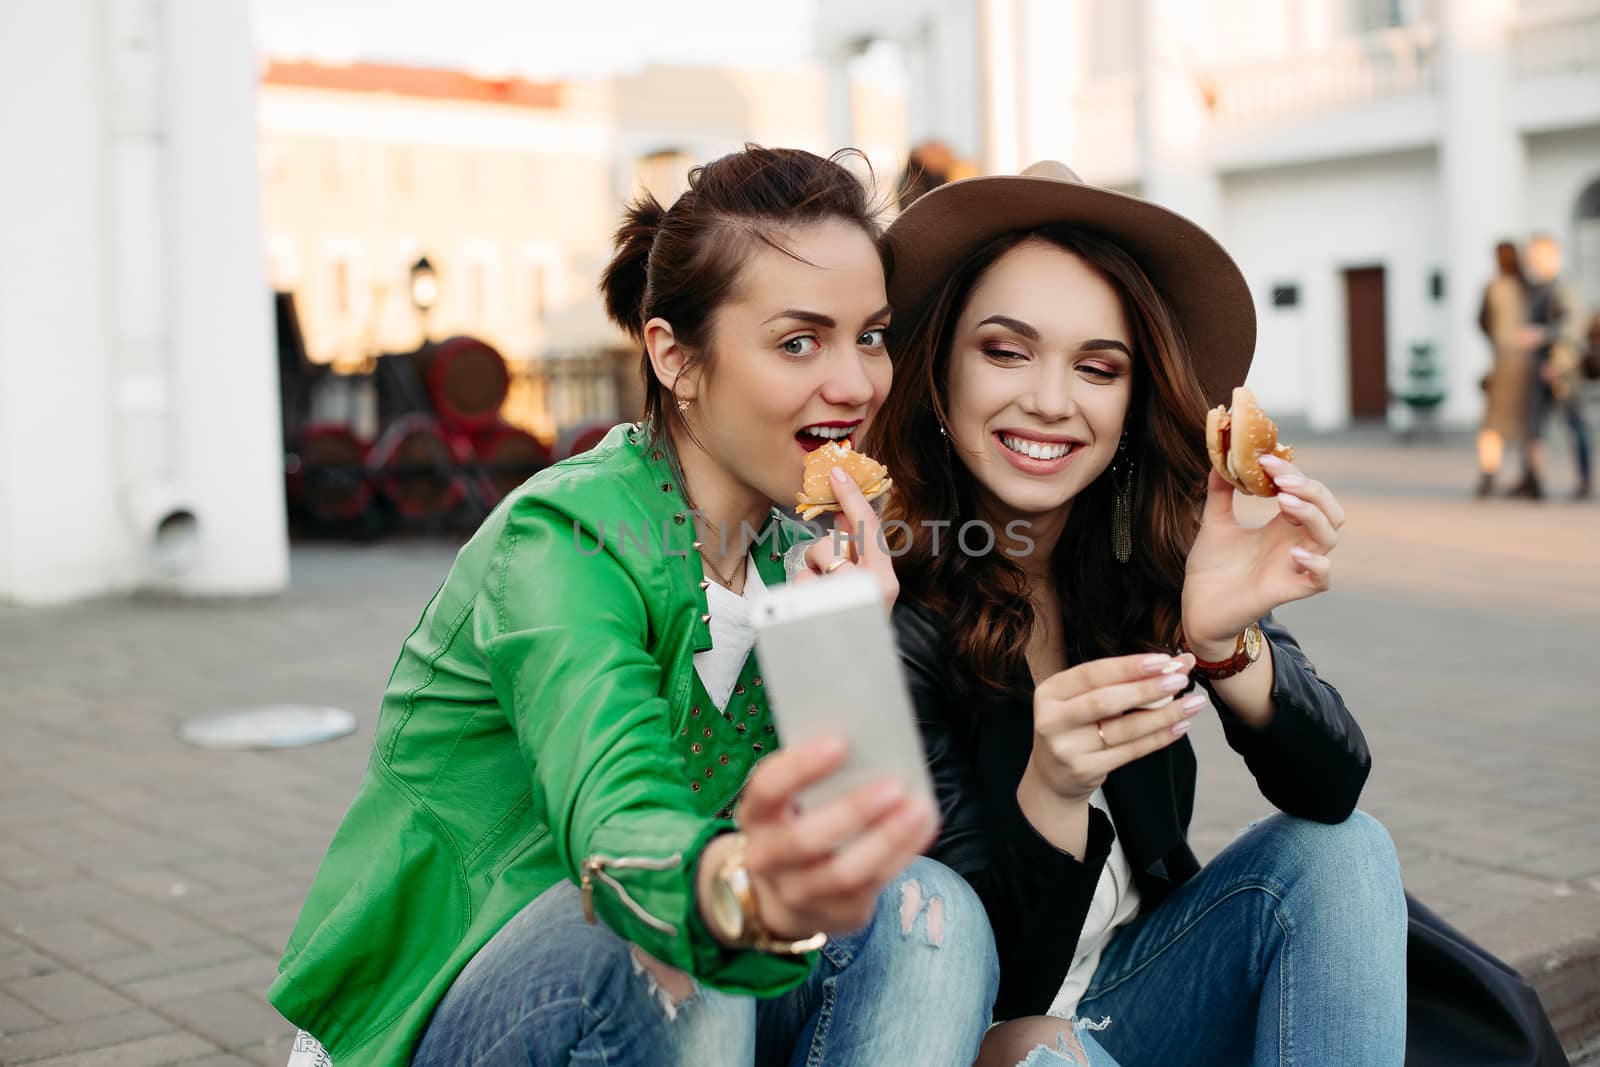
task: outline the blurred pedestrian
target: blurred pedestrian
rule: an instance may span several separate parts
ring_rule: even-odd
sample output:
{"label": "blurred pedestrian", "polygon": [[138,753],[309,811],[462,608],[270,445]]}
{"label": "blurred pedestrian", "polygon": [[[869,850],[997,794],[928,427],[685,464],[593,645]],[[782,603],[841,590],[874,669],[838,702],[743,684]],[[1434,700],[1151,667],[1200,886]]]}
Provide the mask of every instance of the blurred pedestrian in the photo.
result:
{"label": "blurred pedestrian", "polygon": [[1562,248],[1551,234],[1536,234],[1527,246],[1530,281],[1527,304],[1528,324],[1523,331],[1523,340],[1529,354],[1525,453],[1526,475],[1514,494],[1537,500],[1543,497],[1542,472],[1544,463],[1543,426],[1552,411],[1565,420],[1571,438],[1578,475],[1574,498],[1583,499],[1592,493],[1591,452],[1588,428],[1582,412],[1579,384],[1583,350],[1585,317],[1576,291],[1561,278]]}
{"label": "blurred pedestrian", "polygon": [[1501,467],[1507,442],[1520,446],[1526,441],[1525,422],[1529,384],[1528,355],[1523,343],[1523,329],[1527,322],[1527,281],[1516,246],[1510,241],[1500,241],[1496,247],[1497,276],[1485,287],[1478,322],[1492,346],[1492,363],[1483,383],[1487,394],[1485,416],[1476,442],[1480,475],[1476,493],[1480,499],[1492,493],[1494,480]]}
{"label": "blurred pedestrian", "polygon": [[947,144],[938,140],[928,140],[920,143],[911,150],[901,176],[897,192],[898,207],[902,211],[923,194],[952,180],[956,165],[955,153]]}

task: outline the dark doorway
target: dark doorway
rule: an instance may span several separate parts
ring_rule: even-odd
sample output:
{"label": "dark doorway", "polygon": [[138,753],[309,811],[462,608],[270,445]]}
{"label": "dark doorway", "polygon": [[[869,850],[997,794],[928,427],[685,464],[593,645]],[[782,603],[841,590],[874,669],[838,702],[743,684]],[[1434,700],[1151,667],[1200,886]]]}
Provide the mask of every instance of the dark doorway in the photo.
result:
{"label": "dark doorway", "polygon": [[1352,418],[1386,417],[1388,405],[1385,287],[1385,267],[1375,266],[1344,270],[1347,319],[1348,359],[1350,390],[1350,414]]}

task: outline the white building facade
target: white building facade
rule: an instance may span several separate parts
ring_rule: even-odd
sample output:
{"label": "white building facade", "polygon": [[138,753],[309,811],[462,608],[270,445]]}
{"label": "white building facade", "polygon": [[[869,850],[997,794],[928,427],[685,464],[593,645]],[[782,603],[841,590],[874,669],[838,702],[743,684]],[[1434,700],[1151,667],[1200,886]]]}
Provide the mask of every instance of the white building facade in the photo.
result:
{"label": "white building facade", "polygon": [[256,77],[246,0],[6,0],[0,14],[0,136],[8,161],[0,176],[0,493],[0,600],[36,604],[151,587],[182,594],[254,594],[280,589],[288,579],[282,465],[270,298],[263,267],[254,113]]}
{"label": "white building facade", "polygon": [[[983,160],[988,172],[1013,172],[1039,158],[1062,158],[1088,181],[1143,195],[1188,214],[1216,234],[1239,261],[1257,298],[1260,331],[1250,383],[1272,411],[1326,430],[1373,418],[1404,427],[1412,416],[1403,399],[1423,362],[1436,365],[1444,383],[1443,421],[1470,426],[1482,411],[1479,381],[1490,358],[1476,324],[1482,288],[1492,275],[1494,242],[1548,231],[1566,245],[1568,272],[1593,307],[1600,306],[1600,0],[896,0],[822,0],[818,40],[837,94],[848,90],[850,63],[875,43],[899,51],[906,75],[908,142],[935,136]],[[836,106],[832,133],[842,141],[853,136]]]}

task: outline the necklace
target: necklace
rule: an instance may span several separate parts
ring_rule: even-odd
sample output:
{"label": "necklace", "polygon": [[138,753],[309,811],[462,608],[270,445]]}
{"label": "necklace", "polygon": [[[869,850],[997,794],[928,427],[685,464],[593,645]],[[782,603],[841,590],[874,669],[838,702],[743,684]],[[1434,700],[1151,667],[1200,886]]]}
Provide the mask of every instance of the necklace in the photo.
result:
{"label": "necklace", "polygon": [[[724,575],[711,561],[705,554],[698,541],[696,546],[705,568],[722,584],[731,591],[734,586],[734,577]],[[739,564],[740,569],[744,565],[748,557],[741,557]]]}
{"label": "necklace", "polygon": [[[735,576],[742,572],[748,560],[748,553],[741,557],[735,567],[733,576],[723,574],[704,551],[704,542],[697,539],[693,542],[693,547],[702,560],[703,567],[726,588],[733,591]],[[717,532],[719,544],[722,543],[721,528],[711,521],[697,505],[688,491],[687,481],[680,470],[675,471],[685,499],[691,509],[691,513]]]}

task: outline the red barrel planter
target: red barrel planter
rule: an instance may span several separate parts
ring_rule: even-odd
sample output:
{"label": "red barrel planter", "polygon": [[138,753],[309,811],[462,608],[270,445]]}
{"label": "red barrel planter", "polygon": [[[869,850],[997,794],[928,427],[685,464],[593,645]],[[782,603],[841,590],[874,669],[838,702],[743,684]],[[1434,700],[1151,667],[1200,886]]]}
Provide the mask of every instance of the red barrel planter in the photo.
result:
{"label": "red barrel planter", "polygon": [[374,489],[368,468],[369,445],[343,423],[313,423],[302,427],[295,435],[285,457],[286,487],[291,508],[318,523],[329,524],[352,522],[361,518],[373,503]]}
{"label": "red barrel planter", "polygon": [[384,430],[368,455],[368,469],[377,488],[399,516],[414,520],[436,520],[448,517],[462,505],[467,493],[460,472],[462,460],[461,445],[453,441],[433,417],[413,413],[397,419]]}
{"label": "red barrel planter", "polygon": [[497,422],[510,386],[510,374],[502,355],[485,341],[458,335],[428,349],[423,357],[425,383],[436,412],[444,424],[469,431],[485,428]]}
{"label": "red barrel planter", "polygon": [[507,423],[496,423],[473,432],[471,442],[480,473],[484,495],[491,506],[552,462],[550,452],[537,437]]}
{"label": "red barrel planter", "polygon": [[592,422],[577,429],[566,446],[563,458],[569,458],[587,451],[597,445],[616,425],[615,421],[606,421],[602,422]]}

